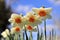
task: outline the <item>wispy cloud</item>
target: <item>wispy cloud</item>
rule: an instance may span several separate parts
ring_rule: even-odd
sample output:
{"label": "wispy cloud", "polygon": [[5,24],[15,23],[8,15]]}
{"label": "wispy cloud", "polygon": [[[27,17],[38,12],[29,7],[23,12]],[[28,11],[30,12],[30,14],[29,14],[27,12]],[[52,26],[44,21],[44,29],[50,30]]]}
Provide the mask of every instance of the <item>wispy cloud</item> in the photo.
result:
{"label": "wispy cloud", "polygon": [[48,0],[51,2],[57,5],[60,5],[60,0]]}
{"label": "wispy cloud", "polygon": [[32,10],[33,6],[29,5],[19,5],[17,6],[15,11],[18,12],[22,12],[26,13]]}

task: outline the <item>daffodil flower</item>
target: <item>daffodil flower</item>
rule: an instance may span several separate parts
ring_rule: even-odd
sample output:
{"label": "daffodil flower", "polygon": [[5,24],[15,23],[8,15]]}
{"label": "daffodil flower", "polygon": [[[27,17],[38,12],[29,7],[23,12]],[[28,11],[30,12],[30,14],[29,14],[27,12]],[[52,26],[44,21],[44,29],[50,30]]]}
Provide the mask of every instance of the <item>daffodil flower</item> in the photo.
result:
{"label": "daffodil flower", "polygon": [[23,34],[22,33],[23,29],[19,26],[16,26],[11,28],[11,33],[10,31],[11,35],[15,34],[14,37],[15,40],[18,40],[19,37],[19,40],[23,40]]}
{"label": "daffodil flower", "polygon": [[51,15],[50,15],[52,8],[46,8],[40,7],[42,8],[34,8],[32,9],[35,14],[41,18],[39,19],[44,19],[51,18]]}
{"label": "daffodil flower", "polygon": [[10,34],[8,29],[7,29],[0,34],[5,38],[9,36]]}
{"label": "daffodil flower", "polygon": [[33,26],[36,26],[42,22],[42,21],[37,18],[39,17],[35,15],[31,12],[27,13],[26,17],[25,15],[26,23],[25,25],[29,24]]}
{"label": "daffodil flower", "polygon": [[11,28],[11,34],[19,33],[21,30],[22,29],[18,26],[14,26],[16,27]]}
{"label": "daffodil flower", "polygon": [[23,27],[24,24],[23,21],[24,23],[22,15],[14,14],[12,14],[10,19],[9,20],[9,21],[13,26],[20,25],[18,26]]}
{"label": "daffodil flower", "polygon": [[27,31],[32,31],[36,32],[37,31],[37,27],[36,26],[34,27],[30,25],[25,25]]}
{"label": "daffodil flower", "polygon": [[37,32],[37,27],[34,27],[30,25],[25,25],[26,30],[30,32],[29,40],[33,40],[32,33],[33,32]]}

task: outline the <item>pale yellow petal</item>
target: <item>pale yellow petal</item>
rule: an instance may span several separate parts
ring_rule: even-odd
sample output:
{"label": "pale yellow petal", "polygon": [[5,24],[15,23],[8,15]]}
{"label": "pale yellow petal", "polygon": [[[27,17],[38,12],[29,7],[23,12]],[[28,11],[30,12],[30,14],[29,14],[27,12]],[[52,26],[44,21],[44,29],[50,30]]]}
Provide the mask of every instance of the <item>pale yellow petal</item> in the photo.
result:
{"label": "pale yellow petal", "polygon": [[5,31],[7,35],[10,35],[9,30],[7,28]]}
{"label": "pale yellow petal", "polygon": [[7,35],[5,31],[0,34],[5,38],[7,37]]}
{"label": "pale yellow petal", "polygon": [[40,9],[38,8],[33,8],[32,11],[35,11],[33,12],[38,13]]}
{"label": "pale yellow petal", "polygon": [[52,10],[52,8],[45,8],[45,9],[48,15],[49,14],[50,14]]}

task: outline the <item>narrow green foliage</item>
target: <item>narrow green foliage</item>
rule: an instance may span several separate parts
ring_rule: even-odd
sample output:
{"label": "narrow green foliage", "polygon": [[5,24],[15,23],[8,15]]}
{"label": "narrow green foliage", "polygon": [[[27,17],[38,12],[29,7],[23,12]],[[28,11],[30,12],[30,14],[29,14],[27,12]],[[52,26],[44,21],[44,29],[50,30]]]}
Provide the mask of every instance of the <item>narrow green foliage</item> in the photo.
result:
{"label": "narrow green foliage", "polygon": [[38,34],[37,32],[37,40],[39,40],[39,29],[37,25]]}
{"label": "narrow green foliage", "polygon": [[28,40],[27,32],[26,31],[26,27],[25,30],[26,40]]}

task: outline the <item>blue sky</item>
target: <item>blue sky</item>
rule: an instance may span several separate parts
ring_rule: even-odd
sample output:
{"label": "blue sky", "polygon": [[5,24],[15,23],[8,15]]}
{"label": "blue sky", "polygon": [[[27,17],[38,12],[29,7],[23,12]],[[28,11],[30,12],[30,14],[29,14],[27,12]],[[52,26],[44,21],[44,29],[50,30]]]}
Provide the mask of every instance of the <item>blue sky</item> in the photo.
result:
{"label": "blue sky", "polygon": [[[30,10],[34,7],[39,8],[42,6],[48,7],[52,7],[52,13],[51,11],[52,19],[48,20],[47,21],[47,28],[50,29],[54,27],[54,29],[56,29],[57,34],[60,35],[60,26],[59,28],[60,24],[60,20],[59,22],[60,18],[60,0],[16,0],[18,1],[15,0],[11,5],[13,12],[15,12],[19,14],[22,13],[24,15],[26,15],[27,12],[32,11]],[[43,24],[42,25],[43,27]],[[40,26],[41,26],[41,25],[40,24]],[[48,33],[48,32],[47,31],[47,33]]]}

